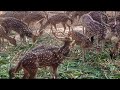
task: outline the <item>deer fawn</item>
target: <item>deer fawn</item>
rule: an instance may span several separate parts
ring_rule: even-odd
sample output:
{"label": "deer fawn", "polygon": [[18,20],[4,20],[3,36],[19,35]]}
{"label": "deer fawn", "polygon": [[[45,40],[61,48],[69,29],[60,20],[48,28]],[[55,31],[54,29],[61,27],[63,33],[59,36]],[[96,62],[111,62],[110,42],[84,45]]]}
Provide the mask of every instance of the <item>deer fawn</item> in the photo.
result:
{"label": "deer fawn", "polygon": [[[1,40],[6,39],[9,41],[9,42],[15,46],[17,45],[16,42],[17,41],[13,38],[12,38],[7,34],[6,33],[4,27],[0,25],[0,39],[3,39]],[[4,42],[0,40],[0,44],[2,44],[2,46]]]}
{"label": "deer fawn", "polygon": [[52,67],[53,73],[52,71],[53,75],[53,78],[57,78],[57,73],[56,75],[57,69],[59,65],[64,59],[64,58],[66,55],[66,51],[69,51],[70,49],[70,45],[72,42],[71,38],[66,37],[66,38],[63,39],[64,45],[56,50],[54,48],[50,48],[44,49],[45,48],[44,46],[38,47],[37,47],[38,49],[35,48],[35,51],[34,49],[31,51],[25,54],[25,55],[19,62],[16,67],[12,68],[9,70],[9,74],[10,78],[14,78],[14,74],[18,72],[18,71],[22,69],[24,70],[24,74],[23,79],[34,79],[36,75],[37,71],[39,67],[44,67],[48,66]]}
{"label": "deer fawn", "polygon": [[[103,45],[105,38],[107,30],[108,27],[109,29],[109,25],[104,23],[105,22],[100,23],[94,20],[93,19],[89,14],[84,14],[81,18],[82,25],[85,27],[85,31],[83,30],[86,35],[90,38],[93,39],[91,38],[96,37],[97,39],[97,47],[98,45],[98,44],[101,40],[102,42],[102,51],[103,49]],[[90,40],[92,41],[94,40]]]}
{"label": "deer fawn", "polygon": [[62,23],[60,24],[62,24],[64,28],[64,33],[66,29],[66,24],[68,27],[70,32],[70,25],[69,25],[66,23],[70,20],[72,25],[73,22],[72,19],[63,13],[61,14],[54,15],[50,17],[49,17],[46,23],[41,27],[40,32],[43,28],[44,29],[49,25],[51,25],[51,30],[53,31],[52,27],[53,25],[56,30],[57,30],[56,24]]}
{"label": "deer fawn", "polygon": [[73,47],[76,43],[76,45],[80,45],[81,49],[82,47],[82,52],[83,56],[82,57],[84,62],[85,58],[86,50],[92,48],[93,43],[92,43],[88,37],[84,35],[79,32],[72,29],[72,31],[68,32],[68,36],[69,36],[74,40],[72,44]]}
{"label": "deer fawn", "polygon": [[0,18],[0,24],[4,27],[7,34],[11,32],[13,30],[18,33],[23,41],[24,41],[25,36],[30,37],[28,38],[32,38],[32,41],[35,42],[38,36],[37,36],[32,33],[32,29],[31,31],[29,27],[28,29],[28,26],[26,24],[19,20],[15,18],[10,17],[6,17],[4,18]]}

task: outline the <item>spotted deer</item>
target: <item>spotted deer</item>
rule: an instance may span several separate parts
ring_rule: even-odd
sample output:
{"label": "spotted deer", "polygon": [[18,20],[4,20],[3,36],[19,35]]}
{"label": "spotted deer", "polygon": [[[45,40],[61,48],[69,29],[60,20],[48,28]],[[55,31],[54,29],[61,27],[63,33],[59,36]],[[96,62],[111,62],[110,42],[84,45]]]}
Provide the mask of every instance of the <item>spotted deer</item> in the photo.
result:
{"label": "spotted deer", "polygon": [[4,14],[0,15],[0,17],[11,17],[16,18],[24,22],[29,26],[31,22],[39,21],[39,22],[41,25],[42,27],[44,19],[47,19],[48,17],[47,13],[45,11],[41,12],[43,11],[6,11]]}
{"label": "spotted deer", "polygon": [[12,38],[7,34],[6,33],[4,27],[0,25],[0,44],[4,45],[2,44],[4,44],[3,39],[5,39],[9,41],[9,42],[15,46],[17,45],[16,42],[17,41],[13,38]]}
{"label": "spotted deer", "polygon": [[23,20],[25,16],[26,16],[30,13],[32,12],[29,11],[4,11],[4,14],[1,14],[0,17],[11,17],[16,18],[20,20]]}
{"label": "spotted deer", "polygon": [[34,42],[35,42],[38,36],[34,35],[32,32],[32,31],[26,24],[19,20],[15,18],[10,17],[6,17],[4,18],[0,18],[0,22],[1,26],[3,26],[4,27],[7,34],[11,32],[12,30],[16,32],[20,35],[22,41],[23,40],[24,41],[25,36],[33,39],[31,40]]}
{"label": "spotted deer", "polygon": [[31,51],[25,54],[23,57],[15,67],[10,69],[9,72],[9,76],[10,78],[14,78],[15,74],[16,73],[22,69],[23,69],[24,73],[23,79],[34,79],[38,70],[38,68],[43,67],[49,66],[52,67],[52,70],[53,78],[55,78],[56,80],[57,76],[57,69],[58,67],[64,59],[66,55],[66,51],[69,51],[70,49],[70,45],[72,42],[71,38],[67,37],[63,39],[64,45],[56,50],[55,50],[53,46],[53,48],[49,48],[45,49],[43,49],[47,47],[43,46],[37,47],[38,48],[34,50],[34,49]]}
{"label": "spotted deer", "polygon": [[[92,19],[102,24],[107,23],[105,24],[107,24],[109,19],[108,20],[108,16],[103,12],[105,11],[91,11],[88,13],[92,18]],[[103,23],[103,22],[104,22],[105,23]]]}
{"label": "spotted deer", "polygon": [[72,12],[71,13],[71,18],[73,21],[78,17],[79,17],[78,20],[79,21],[81,16],[90,12],[91,11],[74,11]]}
{"label": "spotted deer", "polygon": [[31,22],[35,22],[38,21],[42,27],[43,23],[43,22],[46,18],[47,21],[48,17],[48,14],[44,11],[45,12],[35,11],[31,11],[31,13],[30,13],[26,16],[25,16],[23,20],[26,24],[27,22],[28,27],[29,26]]}
{"label": "spotted deer", "polygon": [[52,27],[53,25],[56,30],[57,30],[57,29],[56,25],[60,23],[62,24],[64,28],[64,33],[66,29],[66,24],[68,27],[70,32],[70,24],[69,26],[67,22],[70,20],[72,25],[73,22],[72,19],[66,15],[62,13],[63,14],[57,14],[50,17],[48,19],[45,24],[41,27],[40,31],[44,29],[49,25],[51,25],[51,29],[53,32],[53,28]]}
{"label": "spotted deer", "polygon": [[96,37],[97,45],[98,47],[98,42],[99,44],[101,40],[102,42],[102,49],[103,51],[103,46],[106,35],[107,29],[109,29],[109,25],[105,23],[104,22],[100,23],[94,20],[93,19],[89,14],[85,14],[81,17],[80,21],[81,19],[82,24],[85,28],[85,30],[83,30],[85,34],[86,35],[92,40],[90,41],[94,41],[95,36]]}
{"label": "spotted deer", "polygon": [[75,44],[80,46],[82,50],[82,53],[83,57],[82,55],[83,61],[85,60],[86,50],[88,50],[92,48],[93,44],[88,37],[83,34],[82,34],[79,32],[72,29],[72,31],[68,32],[68,36],[72,38],[73,42],[72,41],[72,46],[76,45]]}

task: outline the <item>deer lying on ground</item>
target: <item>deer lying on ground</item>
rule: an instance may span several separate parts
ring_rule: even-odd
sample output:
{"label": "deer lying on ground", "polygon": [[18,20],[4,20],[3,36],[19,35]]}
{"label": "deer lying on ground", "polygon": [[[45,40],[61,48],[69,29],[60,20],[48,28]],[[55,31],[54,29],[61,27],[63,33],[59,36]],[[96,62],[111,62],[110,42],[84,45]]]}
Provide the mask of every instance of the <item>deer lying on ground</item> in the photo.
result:
{"label": "deer lying on ground", "polygon": [[53,32],[53,28],[52,27],[53,25],[57,32],[57,28],[56,25],[60,23],[62,24],[64,28],[64,33],[66,29],[66,24],[68,27],[70,32],[70,25],[69,25],[66,23],[70,20],[72,25],[73,22],[72,19],[66,15],[64,14],[56,14],[58,15],[54,15],[48,18],[47,22],[41,27],[40,31],[44,29],[49,25],[51,25],[51,29]]}
{"label": "deer lying on ground", "polygon": [[48,66],[52,67],[53,78],[57,78],[57,74],[56,74],[58,66],[59,66],[64,59],[65,55],[66,57],[66,52],[68,53],[70,49],[70,45],[72,42],[71,38],[67,37],[65,39],[64,37],[63,43],[64,41],[64,45],[63,46],[56,50],[54,48],[50,48],[44,49],[46,47],[42,46],[44,47],[40,46],[42,47],[37,47],[38,49],[35,48],[35,51],[34,49],[31,51],[25,54],[23,57],[15,67],[10,69],[9,72],[9,76],[10,78],[14,78],[15,73],[16,73],[22,69],[23,69],[24,73],[23,79],[34,79],[38,70],[39,67],[44,67]]}
{"label": "deer lying on ground", "polygon": [[[4,27],[3,28],[0,24],[0,44],[2,44],[3,46],[4,42],[3,39],[5,39],[9,41],[9,42],[15,46],[17,45],[16,42],[17,41],[13,38],[12,38],[7,34],[6,33]],[[0,46],[0,48],[1,48],[1,47]]]}
{"label": "deer lying on ground", "polygon": [[15,18],[10,17],[6,17],[4,18],[0,18],[0,22],[1,26],[3,26],[4,27],[7,34],[9,34],[12,30],[18,33],[23,41],[26,41],[24,40],[25,36],[31,38],[32,38],[32,40],[34,43],[39,35],[37,36],[32,33],[32,29],[31,31],[29,27],[28,29],[28,26],[26,24],[19,20]]}

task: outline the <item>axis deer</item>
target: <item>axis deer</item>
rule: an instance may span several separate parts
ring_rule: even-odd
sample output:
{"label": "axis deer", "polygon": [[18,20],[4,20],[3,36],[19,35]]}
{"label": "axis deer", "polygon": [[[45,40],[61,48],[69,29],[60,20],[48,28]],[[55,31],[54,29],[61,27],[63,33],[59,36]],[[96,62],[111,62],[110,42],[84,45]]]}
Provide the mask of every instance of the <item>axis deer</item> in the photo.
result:
{"label": "axis deer", "polygon": [[32,12],[28,11],[4,11],[4,14],[1,14],[0,17],[11,17],[16,18],[20,20],[23,20],[25,16],[26,16]]}
{"label": "axis deer", "polygon": [[17,41],[13,38],[12,38],[7,34],[6,33],[4,27],[0,25],[0,44],[4,45],[2,44],[5,43],[1,40],[6,39],[9,41],[9,42],[15,46],[17,45],[16,42]]}
{"label": "axis deer", "polygon": [[28,29],[28,26],[26,24],[19,20],[15,18],[10,17],[6,17],[4,18],[0,18],[0,24],[4,27],[7,34],[11,32],[12,30],[18,33],[23,41],[24,41],[25,36],[33,39],[32,40],[34,43],[39,35],[37,36],[32,33],[32,29],[31,31],[29,27]]}
{"label": "axis deer", "polygon": [[42,26],[43,20],[45,17],[47,20],[48,16],[47,13],[44,11],[6,11],[5,13],[0,15],[0,17],[11,17],[16,18],[22,21],[23,21],[29,26],[30,23],[32,22],[39,21],[39,22]]}
{"label": "axis deer", "polygon": [[[102,24],[107,23],[106,24],[109,22],[108,21],[108,16],[102,11],[92,11],[88,13],[92,18],[94,20]],[[105,23],[103,23],[103,22],[104,22]]]}
{"label": "axis deer", "polygon": [[79,32],[72,29],[72,31],[68,32],[68,36],[72,38],[74,40],[72,44],[73,47],[75,44],[80,46],[82,50],[82,54],[83,56],[82,57],[84,62],[85,58],[86,52],[87,49],[91,49],[93,45],[93,44],[88,37],[84,35]]}
{"label": "axis deer", "polygon": [[33,11],[26,16],[25,17],[23,20],[26,24],[27,22],[28,27],[29,26],[31,22],[35,22],[38,21],[41,25],[42,26],[43,25],[43,21],[46,19],[47,21],[48,17],[48,15],[45,11],[43,12],[37,11]]}
{"label": "axis deer", "polygon": [[90,12],[91,11],[74,11],[72,12],[71,13],[71,18],[73,21],[78,17],[79,17],[78,20],[79,21],[81,16]]}
{"label": "axis deer", "polygon": [[98,45],[98,44],[101,40],[102,42],[102,51],[103,49],[103,45],[105,38],[107,30],[108,28],[109,30],[109,25],[105,23],[104,22],[100,23],[94,20],[93,19],[89,14],[84,14],[81,18],[82,25],[85,27],[85,32],[83,29],[83,31],[85,34],[86,35],[91,39],[94,37],[98,38],[97,39],[97,47]]}
{"label": "axis deer", "polygon": [[44,29],[49,25],[51,25],[51,29],[53,32],[53,28],[52,27],[53,25],[57,32],[57,28],[56,25],[60,23],[62,24],[64,28],[64,33],[66,29],[66,24],[68,27],[70,32],[70,25],[69,25],[66,23],[70,20],[72,25],[73,22],[72,19],[66,15],[64,14],[57,14],[55,15],[54,15],[48,18],[48,19],[45,24],[41,27],[40,31]]}
{"label": "axis deer", "polygon": [[52,72],[53,74],[53,78],[57,78],[57,74],[56,74],[58,66],[59,66],[64,59],[65,56],[63,55],[67,54],[65,52],[70,50],[70,45],[72,42],[71,38],[66,37],[65,39],[64,37],[63,43],[64,41],[64,45],[58,49],[56,50],[58,51],[54,51],[54,49],[43,49],[44,47],[39,49],[33,50],[30,52],[26,53],[16,66],[17,67],[12,68],[9,70],[9,74],[10,78],[14,78],[15,73],[16,73],[22,69],[23,69],[24,73],[23,79],[34,79],[36,75],[37,71],[39,67],[44,67],[48,66],[52,67],[53,72]]}

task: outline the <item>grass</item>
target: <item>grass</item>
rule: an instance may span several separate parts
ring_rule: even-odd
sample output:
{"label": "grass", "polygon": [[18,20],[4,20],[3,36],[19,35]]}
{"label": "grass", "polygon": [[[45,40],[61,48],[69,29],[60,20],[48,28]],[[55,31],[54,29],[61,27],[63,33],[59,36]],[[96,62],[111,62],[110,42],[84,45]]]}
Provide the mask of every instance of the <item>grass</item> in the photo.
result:
{"label": "grass", "polygon": [[[69,57],[66,58],[63,62],[58,68],[58,72],[57,72],[59,80],[60,79],[119,79],[120,77],[120,72],[119,68],[120,64],[119,65],[120,61],[119,62],[120,57],[116,57],[118,58],[116,60],[112,60],[108,59],[110,58],[108,53],[108,49],[110,46],[108,43],[105,47],[105,51],[98,54],[97,54],[94,52],[87,52],[86,57],[86,61],[82,61],[81,54],[81,50],[79,46],[75,46],[71,51]],[[34,47],[39,44],[51,45],[60,46],[62,45],[62,42],[58,41],[49,35],[47,34],[45,34],[39,38],[35,45],[30,44],[32,43],[28,43],[25,45],[18,45],[17,47],[11,46],[6,46],[8,47],[5,51],[0,53],[0,78],[3,79],[8,79],[8,71],[11,66],[15,65],[14,61],[17,63],[19,61],[20,55],[22,56],[26,51]],[[50,72],[50,68],[45,69],[43,68],[39,68],[36,79],[37,78],[40,79],[46,79],[51,78]],[[21,70],[17,76],[18,77],[22,77],[22,72]],[[20,54],[17,56],[15,55]]]}

